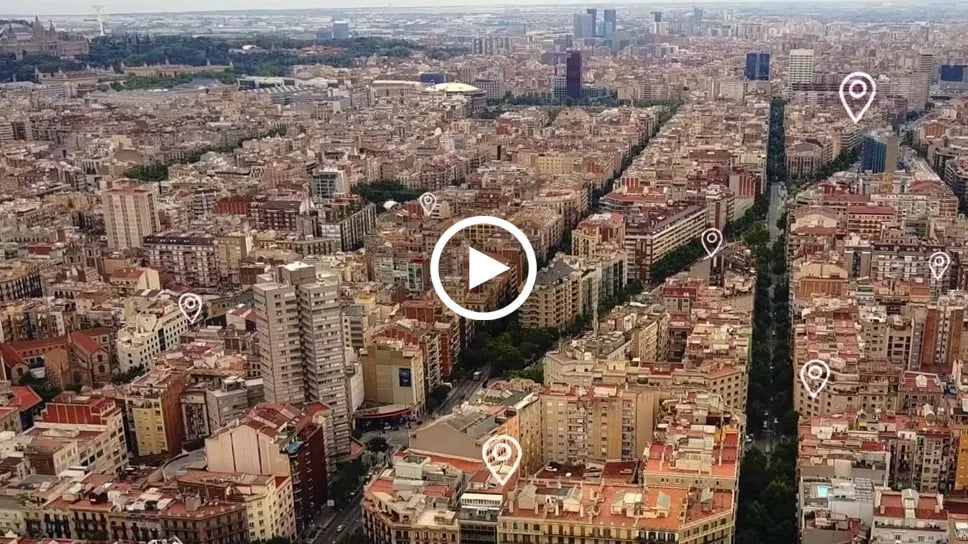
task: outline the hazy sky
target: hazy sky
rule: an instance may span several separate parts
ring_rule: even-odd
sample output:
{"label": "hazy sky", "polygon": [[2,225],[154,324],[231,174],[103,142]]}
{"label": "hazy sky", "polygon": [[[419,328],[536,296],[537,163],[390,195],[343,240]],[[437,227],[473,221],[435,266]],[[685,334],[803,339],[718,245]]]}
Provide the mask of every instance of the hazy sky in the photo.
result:
{"label": "hazy sky", "polygon": [[[44,15],[93,14],[91,4],[104,4],[104,13],[163,12],[213,10],[301,9],[324,9],[370,7],[385,7],[388,3],[395,7],[428,7],[437,5],[456,6],[505,6],[545,4],[605,4],[602,0],[589,1],[573,0],[499,0],[495,1],[481,0],[288,0],[282,1],[246,0],[128,0],[123,2],[116,0],[0,0],[0,14]],[[688,5],[714,3],[709,0],[696,1],[679,0]],[[615,4],[639,3],[635,0],[618,0]],[[676,0],[663,0],[662,4],[677,3]]]}

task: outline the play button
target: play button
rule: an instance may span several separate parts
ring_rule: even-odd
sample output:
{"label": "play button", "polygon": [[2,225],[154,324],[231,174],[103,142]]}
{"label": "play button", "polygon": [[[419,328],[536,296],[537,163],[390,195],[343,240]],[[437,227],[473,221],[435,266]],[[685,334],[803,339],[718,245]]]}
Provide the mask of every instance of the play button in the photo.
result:
{"label": "play button", "polygon": [[468,257],[469,267],[469,283],[468,288],[472,289],[511,269],[497,260],[469,246],[469,253]]}
{"label": "play button", "polygon": [[[515,226],[506,220],[490,216],[475,216],[459,221],[447,229],[436,243],[432,253],[430,267],[431,280],[436,293],[447,307],[464,318],[476,320],[491,320],[505,317],[519,308],[526,300],[534,288],[537,276],[537,262],[534,250],[525,234]],[[509,233],[515,238],[523,250],[527,261],[527,273],[525,281],[517,297],[510,303],[504,307],[494,311],[482,312],[467,309],[456,303],[444,288],[440,275],[440,261],[448,242],[458,233],[465,229],[479,225],[485,225],[496,227]],[[510,270],[507,265],[472,247],[468,247],[468,258],[467,289],[474,289]]]}

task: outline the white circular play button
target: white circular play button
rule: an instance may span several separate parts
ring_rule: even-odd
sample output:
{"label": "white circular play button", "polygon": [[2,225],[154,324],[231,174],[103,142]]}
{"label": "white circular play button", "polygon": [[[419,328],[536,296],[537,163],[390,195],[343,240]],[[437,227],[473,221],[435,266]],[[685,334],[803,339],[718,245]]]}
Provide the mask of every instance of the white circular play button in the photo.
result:
{"label": "white circular play button", "polygon": [[[506,220],[490,216],[475,216],[458,221],[444,232],[434,247],[430,265],[430,271],[433,287],[444,304],[457,314],[465,318],[482,321],[503,318],[515,311],[524,303],[534,288],[537,275],[537,262],[534,250],[525,234],[518,228]],[[448,242],[459,232],[469,227],[479,225],[490,225],[506,231],[514,237],[524,250],[528,266],[527,275],[523,288],[515,299],[502,309],[486,312],[480,312],[467,309],[457,304],[445,290],[442,283],[439,269],[441,257]],[[473,248],[469,248],[468,257],[468,289],[473,289],[509,270],[505,264]]]}

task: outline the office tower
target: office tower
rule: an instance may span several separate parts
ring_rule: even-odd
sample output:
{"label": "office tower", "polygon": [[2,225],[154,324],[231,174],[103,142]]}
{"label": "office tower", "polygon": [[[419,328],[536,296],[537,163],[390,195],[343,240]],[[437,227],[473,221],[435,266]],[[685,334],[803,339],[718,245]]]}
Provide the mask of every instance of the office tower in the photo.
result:
{"label": "office tower", "polygon": [[348,21],[334,21],[333,26],[333,38],[336,40],[347,40],[350,36],[350,30]]}
{"label": "office tower", "polygon": [[265,397],[267,402],[302,404],[308,402],[321,402],[333,410],[334,454],[338,457],[349,453],[350,435],[350,410],[342,332],[342,321],[339,300],[339,275],[327,269],[324,265],[297,262],[278,267],[274,274],[260,276],[260,282],[253,287],[259,344],[261,372],[264,381]]}
{"label": "office tower", "polygon": [[610,37],[615,31],[617,27],[617,13],[615,9],[605,9],[603,13],[603,30],[602,35],[605,37]]}
{"label": "office tower", "polygon": [[594,19],[591,15],[579,13],[574,15],[573,24],[573,30],[574,38],[581,39],[594,37]]}
{"label": "office tower", "polygon": [[815,62],[814,50],[810,49],[796,49],[790,51],[789,64],[789,83],[793,84],[798,83],[812,83],[814,78]]}
{"label": "office tower", "polygon": [[751,52],[746,54],[746,61],[745,76],[747,80],[756,81],[769,81],[770,77],[770,54],[763,52]]}
{"label": "office tower", "polygon": [[654,11],[652,13],[654,20],[655,23],[661,23],[662,21],[662,12],[660,11]]}
{"label": "office tower", "polygon": [[582,60],[580,51],[572,50],[568,52],[566,62],[566,97],[575,100],[582,98],[582,87],[583,83],[582,70]]}
{"label": "office tower", "polygon": [[867,134],[863,137],[861,158],[862,162],[861,170],[876,173],[892,174],[896,168],[898,156],[898,139],[892,132],[882,131]]}
{"label": "office tower", "polygon": [[599,31],[597,16],[597,8],[586,8],[586,14],[591,17],[591,21],[592,35],[589,37],[594,37],[599,35],[598,29]]}
{"label": "office tower", "polygon": [[152,234],[161,230],[156,200],[156,192],[147,186],[129,186],[106,190],[102,194],[102,203],[107,240],[109,249],[117,249],[140,248],[144,237]]}
{"label": "office tower", "polygon": [[693,17],[696,23],[700,23],[702,22],[704,13],[703,8],[698,7],[694,7],[693,10]]}

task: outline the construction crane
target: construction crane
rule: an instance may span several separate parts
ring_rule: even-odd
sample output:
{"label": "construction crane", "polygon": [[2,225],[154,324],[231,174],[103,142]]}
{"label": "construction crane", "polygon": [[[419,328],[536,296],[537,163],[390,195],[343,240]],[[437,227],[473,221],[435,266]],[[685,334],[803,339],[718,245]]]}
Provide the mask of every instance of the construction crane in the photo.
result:
{"label": "construction crane", "polygon": [[102,10],[104,6],[101,4],[92,4],[91,8],[92,7],[95,11],[99,28],[99,32],[100,36],[105,36],[103,22],[101,14],[102,14]]}

